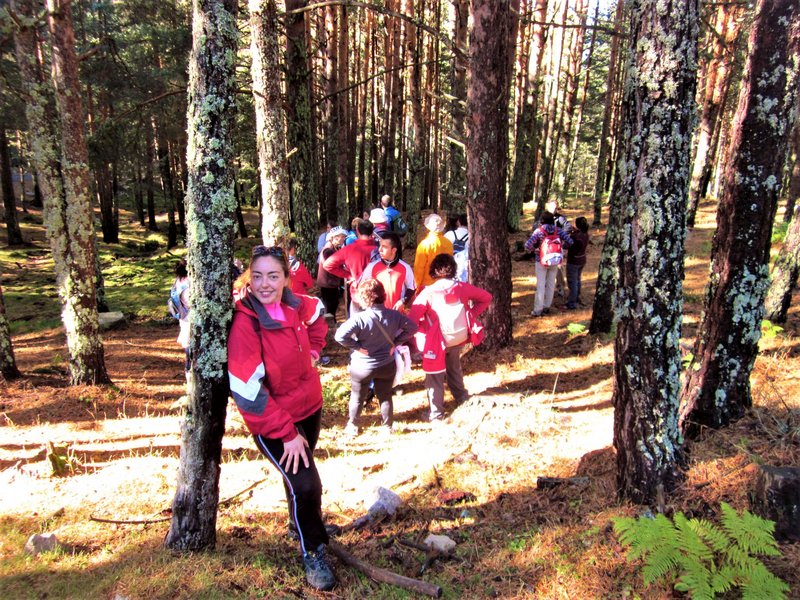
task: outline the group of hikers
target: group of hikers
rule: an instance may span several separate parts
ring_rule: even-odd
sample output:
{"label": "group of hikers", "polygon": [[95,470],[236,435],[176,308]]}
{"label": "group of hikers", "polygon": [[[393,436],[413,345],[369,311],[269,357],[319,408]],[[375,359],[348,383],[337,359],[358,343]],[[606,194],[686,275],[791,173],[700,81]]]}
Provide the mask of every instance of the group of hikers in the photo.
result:
{"label": "group of hikers", "polygon": [[[307,295],[315,282],[309,271],[297,258],[292,242],[285,247],[254,246],[249,263],[234,284],[235,310],[228,341],[228,368],[231,394],[260,452],[277,468],[283,480],[288,505],[290,534],[299,539],[307,582],[316,589],[329,590],[337,583],[326,553],[327,544],[337,528],[323,522],[321,506],[322,484],[312,455],[320,434],[323,395],[317,365],[323,362],[329,320],[337,326],[333,339],[350,351],[349,369],[351,389],[345,435],[355,436],[360,432],[358,421],[367,400],[374,395],[379,401],[382,431],[388,434],[395,432],[392,397],[399,375],[408,370],[411,362],[421,362],[432,424],[445,421],[444,382],[459,405],[468,399],[461,366],[461,352],[466,344],[479,345],[485,332],[478,318],[492,302],[491,293],[464,281],[469,262],[458,253],[468,254],[469,235],[465,215],[456,215],[446,235],[442,216],[432,213],[423,221],[428,233],[417,245],[413,267],[402,260],[402,215],[393,207],[390,196],[383,196],[381,205],[353,221],[350,233],[332,222],[320,237],[316,280],[320,298]],[[526,248],[544,258],[537,260],[537,290],[534,314],[544,314],[552,302],[553,284],[561,262],[551,256],[559,245],[580,250],[566,266],[570,292],[567,306],[579,302],[580,280],[588,238],[579,218],[571,228],[557,210],[544,213]],[[177,302],[185,302],[187,282],[185,265],[180,265],[170,302],[178,289]],[[336,322],[342,289],[345,297],[345,320]]]}

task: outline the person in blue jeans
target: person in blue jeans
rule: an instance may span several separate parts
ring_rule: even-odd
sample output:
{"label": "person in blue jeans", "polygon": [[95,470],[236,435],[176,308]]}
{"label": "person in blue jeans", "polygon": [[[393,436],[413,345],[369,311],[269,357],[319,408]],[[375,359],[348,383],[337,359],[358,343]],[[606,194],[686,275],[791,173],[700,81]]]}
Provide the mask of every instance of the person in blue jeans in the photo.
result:
{"label": "person in blue jeans", "polygon": [[589,241],[588,229],[589,229],[588,223],[585,217],[578,217],[575,222],[575,227],[570,231],[570,235],[573,241],[572,245],[568,248],[566,269],[569,294],[566,306],[568,310],[576,309],[580,302],[581,280],[582,271],[586,263],[586,252]]}

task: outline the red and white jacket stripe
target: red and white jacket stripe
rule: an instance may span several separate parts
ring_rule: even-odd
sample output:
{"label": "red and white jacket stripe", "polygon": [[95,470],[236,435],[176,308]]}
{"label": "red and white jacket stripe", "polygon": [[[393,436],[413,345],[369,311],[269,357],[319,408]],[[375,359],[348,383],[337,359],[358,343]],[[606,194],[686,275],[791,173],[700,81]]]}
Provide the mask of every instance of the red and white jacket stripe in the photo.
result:
{"label": "red and white jacket stripe", "polygon": [[228,369],[231,393],[251,433],[274,439],[291,440],[297,435],[294,423],[309,416],[322,407],[322,391],[319,375],[311,360],[311,350],[319,354],[324,346],[328,327],[323,316],[324,308],[319,299],[295,294],[284,288],[281,305],[286,318],[285,322],[271,318],[262,304],[249,292],[235,304],[233,323],[228,340]]}

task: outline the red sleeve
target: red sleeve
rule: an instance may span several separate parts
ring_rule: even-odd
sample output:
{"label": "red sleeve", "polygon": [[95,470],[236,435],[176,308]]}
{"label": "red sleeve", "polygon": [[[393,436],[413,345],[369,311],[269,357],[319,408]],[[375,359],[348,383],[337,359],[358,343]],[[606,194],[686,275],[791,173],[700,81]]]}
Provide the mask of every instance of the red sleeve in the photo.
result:
{"label": "red sleeve", "polygon": [[319,298],[307,296],[301,296],[301,309],[300,316],[306,326],[311,350],[314,351],[319,355],[326,344],[326,338],[328,329],[328,325],[324,317],[324,306]]}
{"label": "red sleeve", "polygon": [[492,294],[476,286],[465,283],[461,283],[462,291],[462,299],[472,303],[472,311],[475,317],[476,317],[483,313],[489,306],[493,298]]}
{"label": "red sleeve", "polygon": [[345,252],[346,248],[336,252],[325,260],[322,266],[324,270],[333,275],[345,279],[349,279],[351,276],[350,272],[343,268],[344,263],[347,256]]}
{"label": "red sleeve", "polygon": [[292,274],[292,291],[295,293],[306,294],[308,290],[315,284],[310,274],[305,266],[302,262],[297,263],[297,269]]}

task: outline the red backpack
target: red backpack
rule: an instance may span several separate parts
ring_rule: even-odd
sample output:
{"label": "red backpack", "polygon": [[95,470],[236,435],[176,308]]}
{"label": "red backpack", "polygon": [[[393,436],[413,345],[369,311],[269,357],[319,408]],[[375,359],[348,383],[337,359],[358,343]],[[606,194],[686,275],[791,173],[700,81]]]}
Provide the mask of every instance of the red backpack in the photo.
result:
{"label": "red backpack", "polygon": [[541,229],[544,236],[539,248],[539,262],[545,266],[551,266],[560,265],[563,260],[563,254],[562,241],[558,233],[558,227],[553,234],[548,234],[543,225]]}

